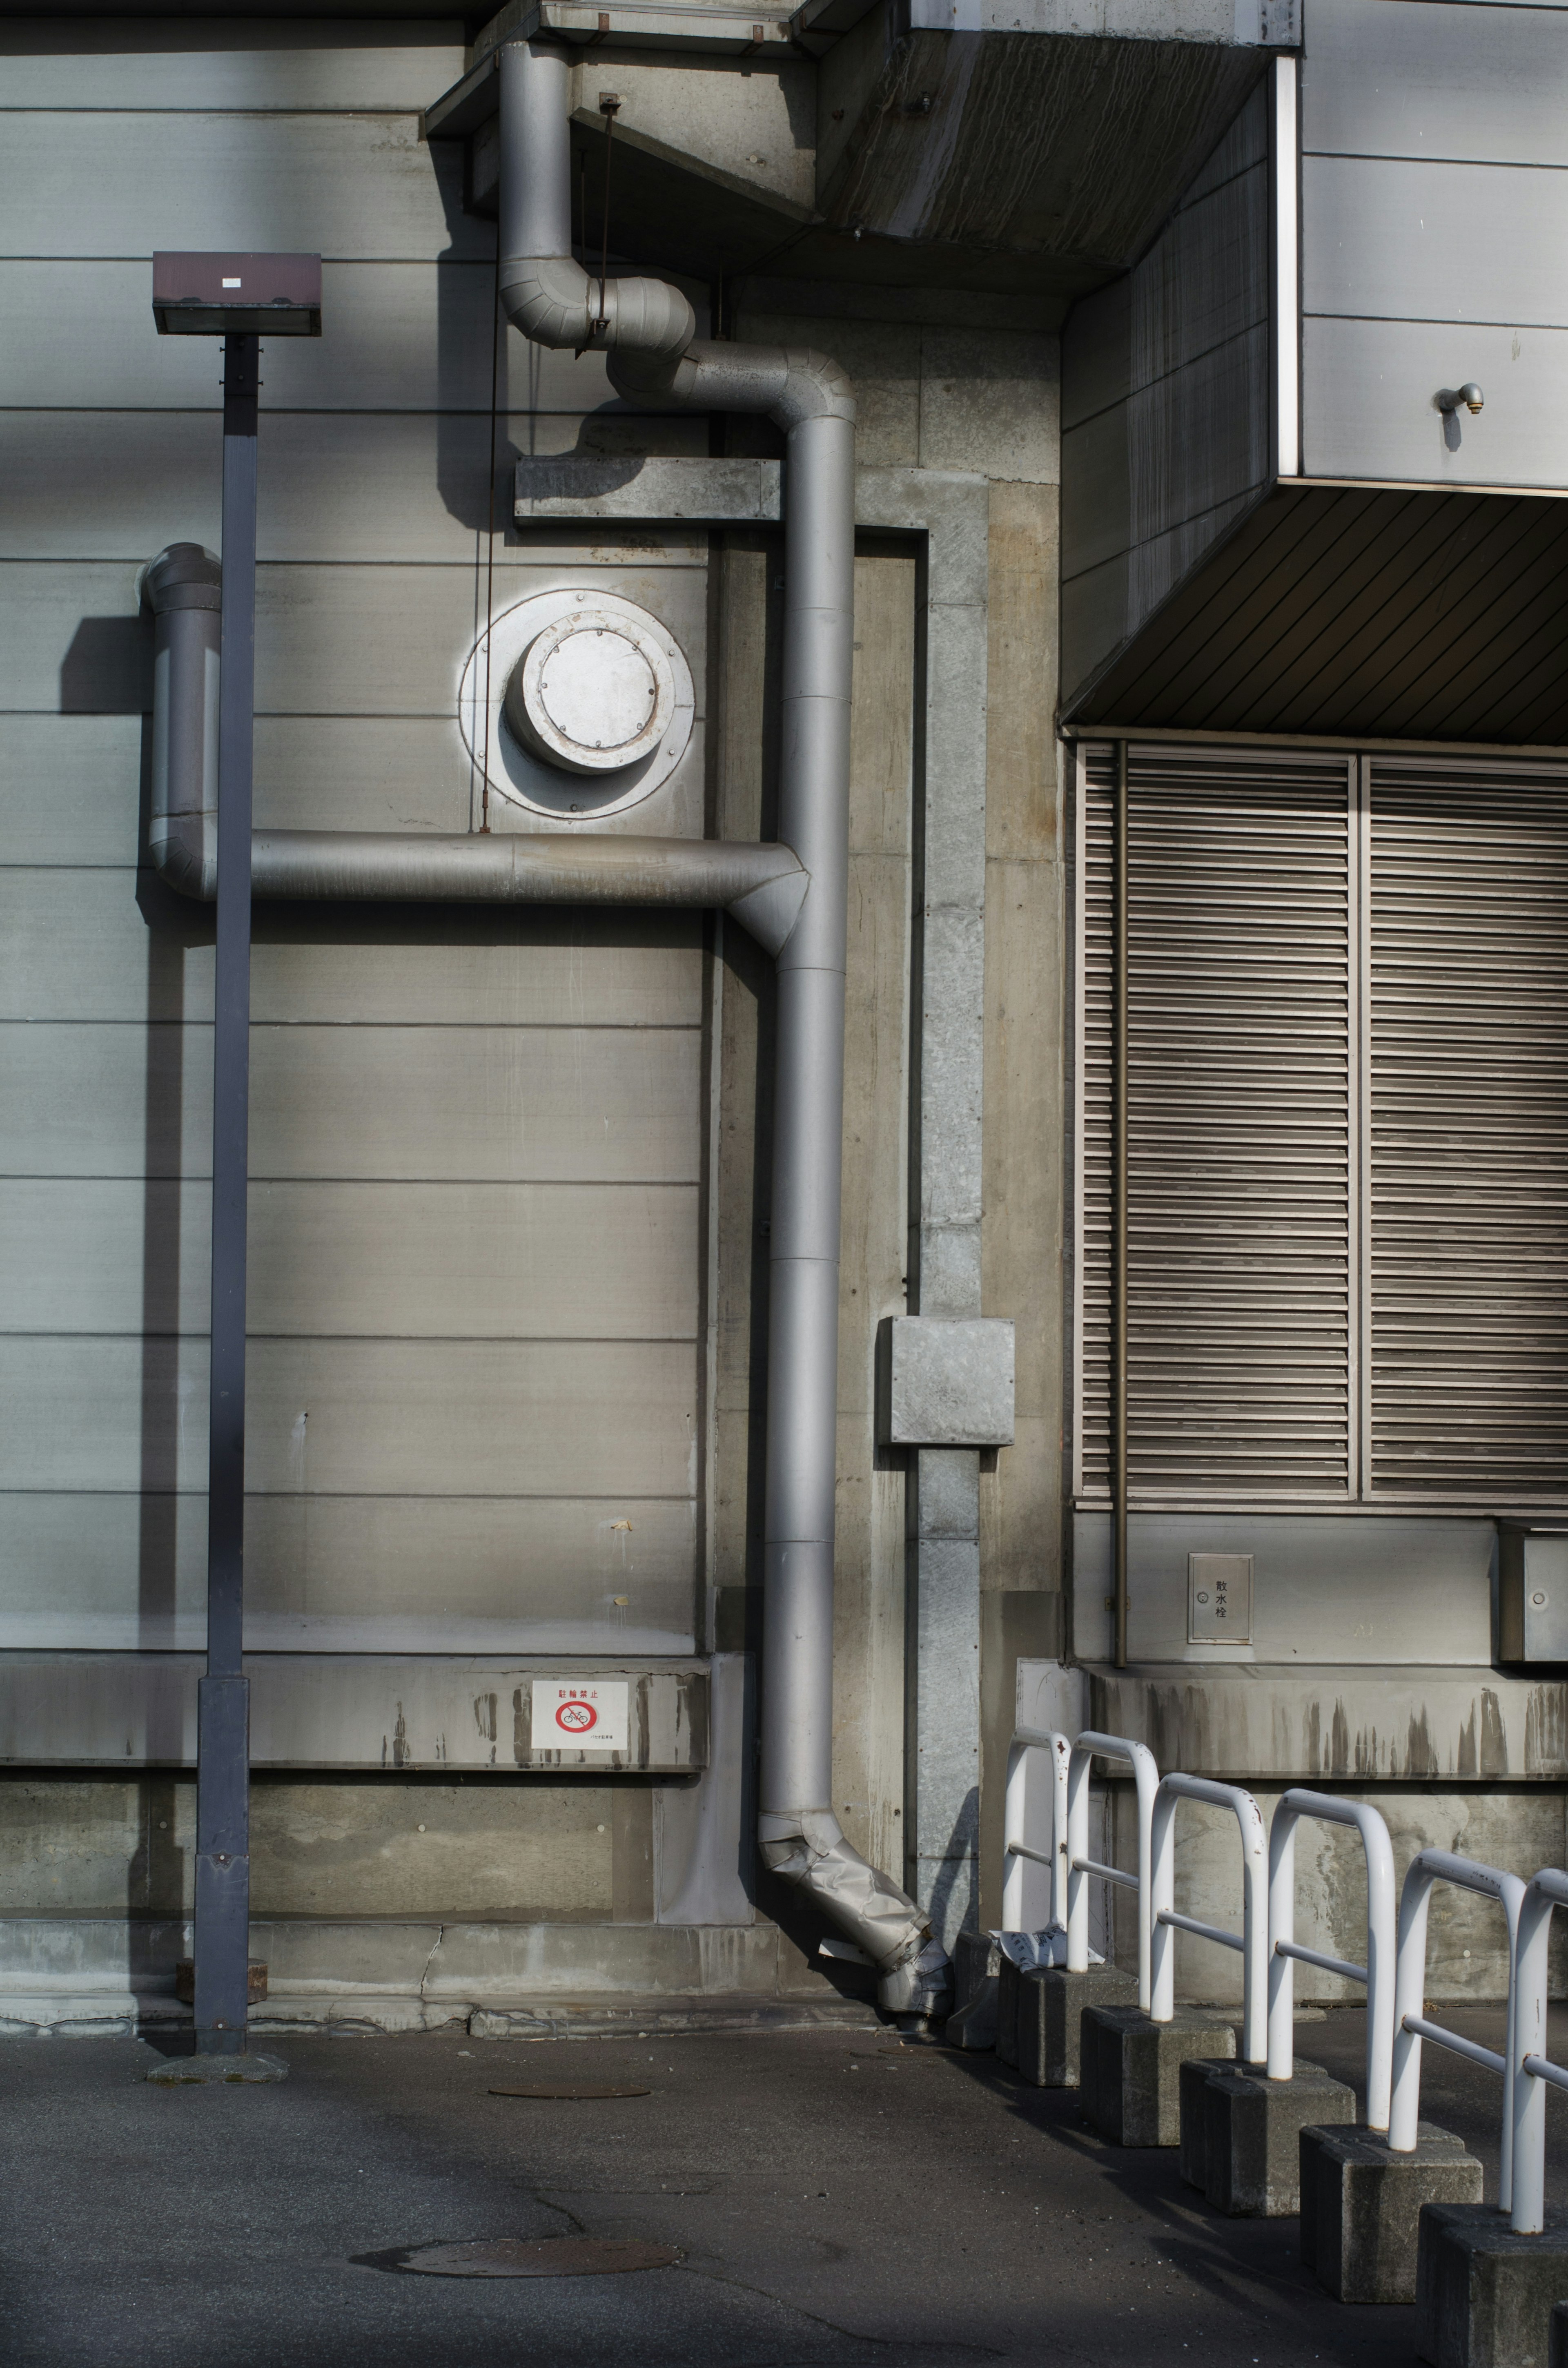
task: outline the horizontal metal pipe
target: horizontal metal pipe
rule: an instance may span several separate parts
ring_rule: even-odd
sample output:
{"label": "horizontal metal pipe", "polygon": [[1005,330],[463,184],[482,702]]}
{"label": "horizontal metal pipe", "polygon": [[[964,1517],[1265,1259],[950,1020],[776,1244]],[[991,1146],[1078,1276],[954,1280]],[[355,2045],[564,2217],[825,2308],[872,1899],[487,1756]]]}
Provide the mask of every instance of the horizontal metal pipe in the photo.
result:
{"label": "horizontal metal pipe", "polygon": [[[562,838],[259,831],[253,835],[252,894],[257,899],[580,904],[726,909],[776,955],[789,939],[810,881],[791,849],[777,845],[606,837]],[[181,893],[210,902],[215,891],[216,838],[210,815],[166,815],[149,849],[161,877]]]}

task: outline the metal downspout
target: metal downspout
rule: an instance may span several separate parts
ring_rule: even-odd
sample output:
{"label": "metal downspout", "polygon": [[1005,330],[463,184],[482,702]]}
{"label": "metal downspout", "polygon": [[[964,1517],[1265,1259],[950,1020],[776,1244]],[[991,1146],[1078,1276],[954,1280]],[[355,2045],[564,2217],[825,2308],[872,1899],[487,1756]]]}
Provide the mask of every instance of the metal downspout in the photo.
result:
{"label": "metal downspout", "polygon": [[697,341],[691,306],[666,282],[638,278],[596,282],[571,256],[569,60],[546,42],[517,41],[501,50],[500,290],[508,317],[532,340],[549,347],[602,347],[615,387],[629,397],[766,414],[785,429],[785,597],[779,804],[780,836],[802,860],[810,879],[800,917],[778,954],[771,1227],[759,1847],[769,1869],[804,1893],[879,1968],[879,2001],[891,2011],[934,2012],[949,1988],[949,1962],[918,1906],[846,1842],[832,1808],[834,1539],[855,504],[855,397],[839,365],[815,351]]}

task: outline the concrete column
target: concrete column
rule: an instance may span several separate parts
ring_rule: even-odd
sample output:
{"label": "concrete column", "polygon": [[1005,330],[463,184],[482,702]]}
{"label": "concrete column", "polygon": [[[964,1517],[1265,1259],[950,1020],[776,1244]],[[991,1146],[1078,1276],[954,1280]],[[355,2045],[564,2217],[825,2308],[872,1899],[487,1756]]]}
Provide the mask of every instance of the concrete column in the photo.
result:
{"label": "concrete column", "polygon": [[[982,1315],[981,1253],[983,1039],[988,517],[984,487],[973,480],[932,484],[924,485],[928,536],[922,889],[918,996],[918,1228],[914,1308],[923,1315],[961,1320]],[[910,1575],[914,1656],[910,1728],[915,1892],[945,1945],[979,1922],[978,1805],[980,1736],[979,1450],[949,1448],[918,1450]]]}
{"label": "concrete column", "polygon": [[910,1821],[914,1842],[909,1886],[931,1916],[934,1932],[950,1952],[959,1931],[977,1927],[979,1913],[978,1819],[979,1816],[980,1653],[979,1451],[961,1447],[915,1450],[911,1575]]}

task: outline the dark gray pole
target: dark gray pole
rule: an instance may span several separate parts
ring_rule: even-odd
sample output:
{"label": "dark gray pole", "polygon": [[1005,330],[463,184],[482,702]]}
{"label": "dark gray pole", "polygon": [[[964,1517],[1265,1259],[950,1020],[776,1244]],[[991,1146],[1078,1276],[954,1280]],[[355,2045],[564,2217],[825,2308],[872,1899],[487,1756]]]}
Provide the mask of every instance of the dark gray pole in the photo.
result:
{"label": "dark gray pole", "polygon": [[195,2021],[199,2053],[229,2055],[245,2051],[249,1948],[248,1682],[242,1672],[253,730],[258,340],[255,335],[229,335],[225,340],[215,997],[214,1007],[208,1631],[207,1673],[199,1687],[195,1933]]}

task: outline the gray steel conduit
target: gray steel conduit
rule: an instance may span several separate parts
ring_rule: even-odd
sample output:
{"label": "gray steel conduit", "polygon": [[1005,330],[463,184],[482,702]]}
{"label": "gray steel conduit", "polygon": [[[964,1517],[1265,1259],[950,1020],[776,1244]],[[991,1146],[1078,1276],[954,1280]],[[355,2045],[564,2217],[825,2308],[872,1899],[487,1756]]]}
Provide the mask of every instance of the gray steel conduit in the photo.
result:
{"label": "gray steel conduit", "polygon": [[602,347],[613,385],[630,398],[766,414],[785,430],[785,602],[779,797],[779,837],[801,856],[809,882],[799,920],[778,953],[771,1224],[759,1844],[767,1865],[806,1894],[878,1965],[880,2002],[894,2010],[934,2011],[949,1984],[948,1961],[917,1905],[849,1846],[832,1810],[833,1620],[838,1304],[855,504],[854,393],[839,365],[813,349],[757,347],[695,339],[695,315],[681,292],[654,279],[595,279],[571,256],[569,59],[547,40],[508,42],[500,52],[500,295],[509,318],[531,340],[548,347]]}
{"label": "gray steel conduit", "polygon": [[[949,1964],[919,1906],[846,1842],[832,1808],[834,1539],[855,489],[853,389],[836,363],[812,349],[752,347],[695,340],[695,316],[681,292],[656,279],[590,278],[570,253],[569,63],[547,43],[517,41],[501,50],[500,291],[509,318],[542,346],[606,348],[612,382],[629,397],[768,415],[786,430],[784,619],[778,848],[556,835],[442,839],[257,832],[253,860],[256,894],[723,905],[777,957],[778,991],[770,1255],[762,1734],[758,1840],[766,1864],[812,1902],[877,1967],[879,2001],[892,2012],[936,2013],[949,1992]],[[210,894],[212,825],[207,794],[154,769],[153,852],[165,877],[191,894]],[[216,564],[187,544],[154,562],[146,582],[170,662],[154,682],[194,697],[198,672],[188,654],[176,671],[172,652],[197,635],[171,592]],[[194,726],[157,737],[154,744],[194,761]]]}

